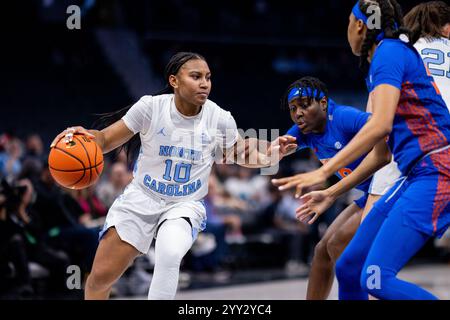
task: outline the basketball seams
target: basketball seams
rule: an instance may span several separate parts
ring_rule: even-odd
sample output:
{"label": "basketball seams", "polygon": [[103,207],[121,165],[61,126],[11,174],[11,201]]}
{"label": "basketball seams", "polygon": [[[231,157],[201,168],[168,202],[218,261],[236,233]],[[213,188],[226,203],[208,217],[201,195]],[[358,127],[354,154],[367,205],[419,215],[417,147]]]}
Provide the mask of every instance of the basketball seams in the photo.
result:
{"label": "basketball seams", "polygon": [[69,188],[71,188],[75,186],[85,177],[86,173],[86,169],[83,170],[83,175],[74,183],[69,186]]}
{"label": "basketball seams", "polygon": [[[56,146],[55,145],[54,149],[58,150],[63,153],[75,159],[82,164],[83,169],[79,169],[73,172],[84,170],[83,171],[83,173],[81,177],[76,182],[71,184],[69,187],[69,188],[74,186],[80,182],[84,177],[86,173],[86,171],[84,163],[77,157],[68,152],[63,149],[60,148]],[[49,165],[50,169],[57,171],[61,171],[60,170],[54,169]]]}
{"label": "basketball seams", "polygon": [[56,146],[55,145],[54,149],[58,150],[66,154],[80,162],[82,165],[83,169],[85,169],[85,165],[84,165],[83,161],[82,161],[77,157],[68,152],[63,149],[60,148]]}
{"label": "basketball seams", "polygon": [[85,170],[92,169],[96,169],[97,171],[97,167],[98,167],[103,164],[103,161],[93,167],[85,167],[82,169],[58,169],[53,167],[49,165],[50,168],[55,171],[64,172],[75,172]]}
{"label": "basketball seams", "polygon": [[79,141],[79,142],[85,151],[89,162],[89,171],[90,169],[89,183],[87,184],[90,184],[92,179],[92,164],[89,153],[88,152],[82,141],[76,136],[74,134],[74,138]]}
{"label": "basketball seams", "polygon": [[[59,143],[54,147],[54,151],[50,153],[48,164],[48,166],[57,183],[62,186],[73,189],[78,189],[87,187],[97,180],[103,170],[104,162],[102,151],[96,143],[91,143],[78,135],[74,137],[76,143],[81,143],[82,149],[79,147],[72,150],[65,150],[63,144]],[[84,142],[90,143],[84,146]],[[95,177],[93,177],[93,173],[97,173]],[[89,170],[90,175],[88,176],[87,170]],[[91,150],[93,146],[96,150]]]}

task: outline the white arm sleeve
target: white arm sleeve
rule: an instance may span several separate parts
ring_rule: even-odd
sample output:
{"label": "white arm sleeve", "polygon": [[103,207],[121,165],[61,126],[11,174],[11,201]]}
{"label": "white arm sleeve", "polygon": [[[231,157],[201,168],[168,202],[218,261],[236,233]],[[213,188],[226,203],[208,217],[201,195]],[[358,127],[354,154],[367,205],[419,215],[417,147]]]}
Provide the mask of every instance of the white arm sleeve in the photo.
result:
{"label": "white arm sleeve", "polygon": [[139,132],[143,134],[147,132],[149,128],[151,123],[152,111],[152,96],[144,96],[131,107],[122,119],[127,127],[135,134]]}

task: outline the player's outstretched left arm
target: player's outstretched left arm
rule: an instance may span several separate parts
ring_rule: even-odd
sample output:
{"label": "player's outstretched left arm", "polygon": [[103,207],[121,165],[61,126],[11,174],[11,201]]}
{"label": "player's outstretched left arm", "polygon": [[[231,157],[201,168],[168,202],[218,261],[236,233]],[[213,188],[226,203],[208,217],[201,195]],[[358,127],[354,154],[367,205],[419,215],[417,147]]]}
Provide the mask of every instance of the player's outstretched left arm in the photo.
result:
{"label": "player's outstretched left arm", "polygon": [[249,168],[256,168],[269,167],[277,164],[285,156],[295,152],[297,147],[296,138],[288,135],[279,137],[272,142],[250,138],[244,139],[240,136],[234,146],[225,151],[227,161]]}

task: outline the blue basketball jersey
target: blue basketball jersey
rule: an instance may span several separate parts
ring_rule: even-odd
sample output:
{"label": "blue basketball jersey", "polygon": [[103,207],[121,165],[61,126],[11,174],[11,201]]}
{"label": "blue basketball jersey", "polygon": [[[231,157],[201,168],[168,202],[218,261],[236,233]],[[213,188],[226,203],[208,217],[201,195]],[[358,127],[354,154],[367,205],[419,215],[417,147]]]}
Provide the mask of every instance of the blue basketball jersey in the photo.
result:
{"label": "blue basketball jersey", "polygon": [[[307,134],[303,134],[297,125],[292,126],[286,134],[296,137],[298,146],[297,150],[308,148],[312,149],[323,164],[336,155],[341,149],[345,147],[365,124],[369,118],[370,114],[359,110],[355,108],[336,104],[333,100],[328,99],[327,122],[325,132],[320,134],[311,133]],[[361,162],[365,156],[364,155],[344,168],[342,168],[334,174],[341,179],[350,174]],[[370,186],[371,178],[355,187],[362,191],[367,192]]]}
{"label": "blue basketball jersey", "polygon": [[379,45],[372,60],[368,76],[366,80],[369,92],[373,91],[377,85],[388,84],[400,89],[401,93],[393,124],[393,128],[389,138],[388,143],[401,172],[405,175],[409,172],[417,161],[424,155],[433,150],[446,146],[450,138],[450,114],[437,86],[425,66],[418,52],[409,44],[397,39],[385,39]]}
{"label": "blue basketball jersey", "polygon": [[[387,84],[400,89],[400,97],[394,119],[392,132],[389,137],[388,143],[402,173],[409,176],[405,183],[406,187],[414,185],[416,181],[420,182],[415,191],[408,190],[405,194],[411,194],[410,199],[420,197],[421,206],[415,205],[403,209],[404,223],[423,232],[433,235],[442,235],[450,223],[450,150],[441,151],[424,158],[422,157],[434,150],[438,150],[448,146],[450,137],[450,114],[438,88],[416,49],[409,44],[397,39],[385,39],[379,45],[373,57],[367,81],[369,91],[373,91],[378,85]],[[406,203],[414,204],[413,200]]]}

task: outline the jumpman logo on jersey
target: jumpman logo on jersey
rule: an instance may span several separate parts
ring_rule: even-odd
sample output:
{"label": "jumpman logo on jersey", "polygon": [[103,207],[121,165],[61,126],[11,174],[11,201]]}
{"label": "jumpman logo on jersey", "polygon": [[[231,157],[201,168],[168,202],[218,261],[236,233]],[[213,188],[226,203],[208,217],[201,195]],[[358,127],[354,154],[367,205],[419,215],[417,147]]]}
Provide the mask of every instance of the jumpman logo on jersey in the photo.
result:
{"label": "jumpman logo on jersey", "polygon": [[160,129],[161,130],[156,133],[158,134],[162,134],[163,136],[167,136],[166,135],[164,132],[165,127],[164,129],[164,127]]}

